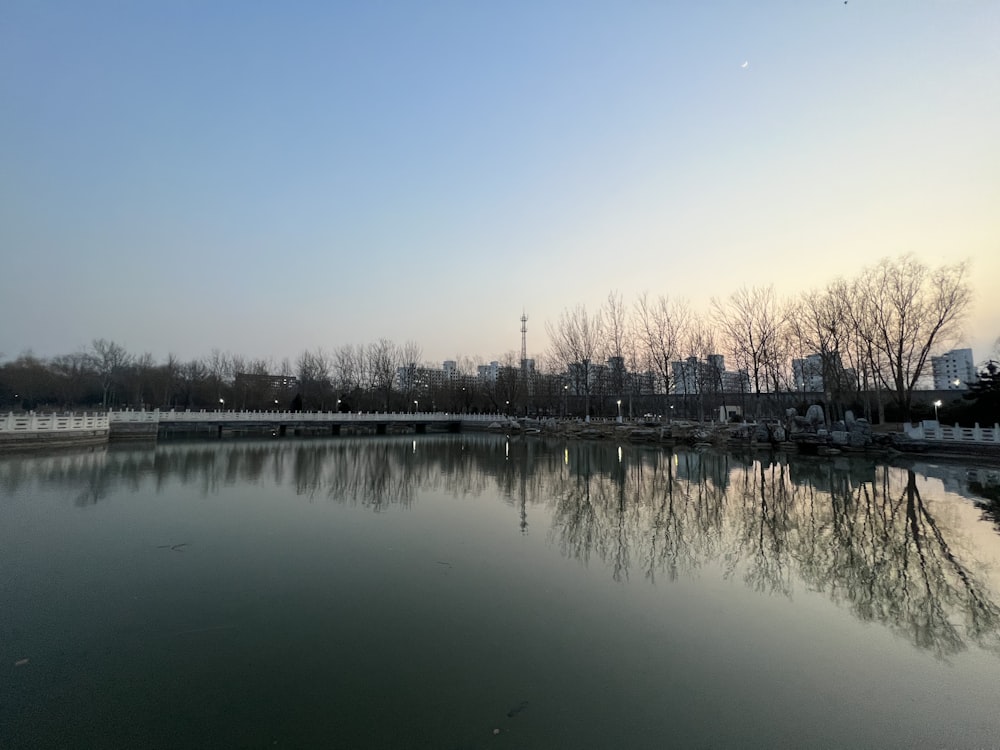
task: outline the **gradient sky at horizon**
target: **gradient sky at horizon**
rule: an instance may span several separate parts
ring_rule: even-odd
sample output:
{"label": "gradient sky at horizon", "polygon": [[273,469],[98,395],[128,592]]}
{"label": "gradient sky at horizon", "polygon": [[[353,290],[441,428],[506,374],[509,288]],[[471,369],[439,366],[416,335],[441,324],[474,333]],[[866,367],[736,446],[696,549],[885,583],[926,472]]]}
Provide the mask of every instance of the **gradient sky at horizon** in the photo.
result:
{"label": "gradient sky at horizon", "polygon": [[131,351],[194,358],[215,348],[254,357],[295,358],[303,349],[388,339],[418,341],[428,362],[464,356],[492,359],[520,348],[519,316],[527,311],[529,357],[547,350],[545,324],[579,303],[595,309],[615,289],[630,303],[643,291],[687,298],[699,310],[742,287],[771,284],[786,297],[856,274],[880,258],[911,252],[931,265],[971,260],[976,301],[961,342],[983,360],[1000,331],[1000,1],[981,0],[789,0],[785,2],[295,2],[9,2],[0,7],[0,241],[2,256],[0,352],[8,359],[29,348],[42,357],[74,352],[96,338],[113,339]]}

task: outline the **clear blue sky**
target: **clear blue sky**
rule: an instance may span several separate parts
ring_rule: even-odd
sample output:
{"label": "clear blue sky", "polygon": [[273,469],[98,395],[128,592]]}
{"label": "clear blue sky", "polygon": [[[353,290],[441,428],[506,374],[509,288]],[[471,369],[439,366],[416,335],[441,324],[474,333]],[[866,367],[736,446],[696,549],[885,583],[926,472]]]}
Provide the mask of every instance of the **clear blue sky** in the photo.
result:
{"label": "clear blue sky", "polygon": [[427,360],[518,351],[521,308],[529,313],[529,354],[547,349],[543,324],[574,304],[599,305],[614,288],[630,302],[643,290],[687,297],[698,307],[741,286],[774,283],[780,294],[792,294],[857,271],[883,256],[912,251],[931,264],[972,259],[977,297],[966,340],[980,359],[1000,332],[1000,4],[987,0],[790,0],[786,2],[220,2],[6,2],[0,5],[0,351],[8,358],[29,347],[42,357],[77,350],[96,337],[114,339],[132,351],[198,357],[214,347],[251,356],[294,357],[304,349],[388,338],[420,342]]}

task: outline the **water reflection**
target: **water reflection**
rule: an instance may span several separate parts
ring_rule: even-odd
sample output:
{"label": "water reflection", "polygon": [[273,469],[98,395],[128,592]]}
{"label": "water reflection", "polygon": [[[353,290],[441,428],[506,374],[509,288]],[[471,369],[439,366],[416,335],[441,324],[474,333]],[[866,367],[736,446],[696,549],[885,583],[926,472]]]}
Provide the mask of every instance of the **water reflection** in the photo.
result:
{"label": "water reflection", "polygon": [[159,493],[175,482],[208,496],[234,485],[289,486],[307,502],[328,501],[357,505],[376,511],[411,507],[423,491],[461,497],[497,494],[516,511],[518,530],[529,533],[533,513],[545,521],[535,525],[568,557],[604,563],[617,582],[638,576],[652,582],[693,575],[710,566],[721,566],[724,575],[768,595],[792,596],[797,586],[821,592],[865,621],[884,625],[916,646],[946,657],[974,644],[1000,654],[1000,609],[974,542],[956,516],[955,493],[974,500],[996,524],[998,484],[989,470],[927,464],[894,467],[858,459],[833,460],[770,458],[708,452],[668,452],[594,443],[560,443],[534,439],[470,435],[411,438],[345,438],[326,441],[163,444],[153,450],[103,449],[71,454],[0,459],[0,498],[33,489],[64,491],[78,506],[89,506],[118,491]]}

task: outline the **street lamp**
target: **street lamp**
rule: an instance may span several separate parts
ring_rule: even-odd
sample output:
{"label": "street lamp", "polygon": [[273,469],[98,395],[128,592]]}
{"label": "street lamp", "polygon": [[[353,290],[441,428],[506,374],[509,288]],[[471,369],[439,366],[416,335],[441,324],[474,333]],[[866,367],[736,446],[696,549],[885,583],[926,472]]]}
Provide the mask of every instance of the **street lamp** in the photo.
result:
{"label": "street lamp", "polygon": [[417,413],[418,411],[418,400],[414,400],[414,408],[415,406],[414,412]]}
{"label": "street lamp", "polygon": [[568,384],[564,384],[564,418],[568,417]]}
{"label": "street lamp", "polygon": [[942,401],[941,400],[937,400],[933,402],[933,404],[935,411],[935,421],[938,421],[938,408],[942,405]]}
{"label": "street lamp", "polygon": [[220,411],[224,410],[224,403],[225,403],[223,398],[219,398],[219,400],[220,408],[219,406]]}
{"label": "street lamp", "polygon": [[622,403],[621,399],[616,400],[617,406],[617,412],[618,410],[617,420],[620,424],[622,422],[621,407],[621,403]]}
{"label": "street lamp", "polygon": [[509,414],[509,404],[510,404],[509,400],[506,400],[505,405],[506,403],[506,407],[505,414]]}

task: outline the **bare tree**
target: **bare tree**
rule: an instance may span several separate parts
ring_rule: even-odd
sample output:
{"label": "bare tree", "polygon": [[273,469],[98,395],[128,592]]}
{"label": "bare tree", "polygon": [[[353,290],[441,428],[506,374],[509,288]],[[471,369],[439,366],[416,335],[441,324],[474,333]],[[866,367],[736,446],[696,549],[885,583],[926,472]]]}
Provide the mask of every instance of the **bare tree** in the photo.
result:
{"label": "bare tree", "polygon": [[873,267],[865,270],[856,282],[857,293],[854,300],[861,308],[854,312],[860,335],[869,349],[871,363],[877,376],[890,392],[904,420],[910,419],[913,392],[932,352],[956,338],[971,303],[971,292],[968,281],[968,264],[964,262],[931,269],[912,255],[905,255],[894,260],[886,258]]}
{"label": "bare tree", "polygon": [[158,386],[160,404],[164,406],[174,406],[177,389],[181,374],[182,365],[176,354],[168,353],[166,361],[159,367],[160,377],[158,381]]}
{"label": "bare tree", "polygon": [[523,395],[525,383],[521,371],[519,361],[519,354],[511,350],[498,358],[499,366],[496,380],[489,385],[488,393],[495,409],[499,411],[509,412],[512,404],[517,411],[519,401]]}
{"label": "bare tree", "polygon": [[610,387],[613,395],[620,399],[625,393],[626,356],[628,351],[630,334],[626,310],[621,293],[613,290],[608,295],[603,311],[603,315],[605,323],[606,352],[610,371]]}
{"label": "bare tree", "polygon": [[324,411],[330,396],[332,359],[321,347],[312,351],[306,350],[299,357],[296,363],[297,367],[297,374],[303,399],[309,404],[309,408],[318,408]]}
{"label": "bare tree", "polygon": [[773,286],[749,288],[744,287],[732,294],[725,303],[712,299],[714,318],[725,339],[727,347],[734,357],[738,368],[746,368],[750,374],[753,390],[758,394],[776,390],[780,355],[778,344],[784,316],[774,294]]}
{"label": "bare tree", "polygon": [[708,361],[709,356],[716,353],[715,335],[714,330],[704,319],[695,318],[688,327],[684,342],[684,349],[688,355],[682,366],[685,380],[684,384],[685,402],[693,395],[697,406],[698,420],[705,421],[705,396],[720,394],[724,391],[721,379],[721,373],[715,366],[711,366]]}
{"label": "bare tree", "polygon": [[350,393],[360,388],[362,381],[361,370],[362,348],[349,344],[338,347],[333,354],[333,375],[336,388],[343,393]]}
{"label": "bare tree", "polygon": [[690,310],[686,300],[672,300],[662,294],[654,301],[650,301],[644,292],[639,298],[636,305],[637,326],[648,360],[652,364],[664,387],[664,415],[669,412],[668,404],[671,384],[673,362],[679,358],[686,330],[690,324]]}
{"label": "bare tree", "polygon": [[420,385],[417,381],[418,372],[422,355],[422,348],[414,340],[410,340],[397,347],[396,357],[398,361],[397,367],[401,368],[404,375],[400,380],[399,384],[405,398],[407,407],[416,395],[418,399],[421,394],[417,392]]}
{"label": "bare tree", "polygon": [[155,360],[151,352],[146,352],[133,359],[128,370],[132,395],[131,400],[133,406],[137,408],[145,408],[146,403],[152,399],[152,387],[156,369]]}
{"label": "bare tree", "polygon": [[604,322],[600,309],[593,315],[589,314],[584,305],[578,305],[574,310],[564,310],[556,324],[546,323],[546,329],[549,336],[554,356],[569,372],[574,383],[577,395],[582,392],[585,397],[585,415],[589,421],[593,361],[599,354],[604,332]]}
{"label": "bare tree", "polygon": [[[842,411],[846,394],[853,392],[856,388],[856,378],[850,375],[844,363],[855,358],[852,352],[852,326],[847,307],[848,301],[843,280],[836,280],[821,290],[804,293],[793,306],[788,318],[789,330],[803,358],[810,355],[818,355],[820,363],[819,374],[832,409]],[[808,373],[803,362],[802,376],[804,380]]]}
{"label": "bare tree", "polygon": [[102,390],[102,408],[107,408],[116,387],[120,382],[125,370],[131,362],[131,357],[121,345],[101,338],[93,340],[89,353],[91,365],[100,379]]}
{"label": "bare tree", "polygon": [[392,391],[397,369],[401,360],[400,348],[390,340],[386,338],[382,338],[368,346],[366,351],[367,369],[373,393],[380,394],[380,400],[384,410],[389,410]]}
{"label": "bare tree", "polygon": [[61,399],[66,407],[79,403],[85,399],[89,385],[93,380],[94,373],[91,358],[83,352],[53,357],[48,368],[57,376]]}
{"label": "bare tree", "polygon": [[779,330],[780,315],[772,286],[749,288],[744,287],[732,294],[725,304],[713,299],[713,306],[716,321],[720,326],[728,347],[735,357],[751,374],[754,390],[760,394],[769,388],[767,367]]}
{"label": "bare tree", "polygon": [[409,340],[399,347],[399,358],[404,365],[412,364],[416,365],[421,361],[423,352],[421,347],[416,341]]}

